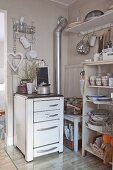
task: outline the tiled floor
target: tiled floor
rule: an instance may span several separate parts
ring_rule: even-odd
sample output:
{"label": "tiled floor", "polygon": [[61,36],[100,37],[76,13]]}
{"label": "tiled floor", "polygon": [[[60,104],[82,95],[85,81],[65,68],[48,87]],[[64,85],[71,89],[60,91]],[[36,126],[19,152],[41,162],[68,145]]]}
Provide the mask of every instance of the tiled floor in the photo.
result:
{"label": "tiled floor", "polygon": [[31,162],[27,163],[24,158],[23,154],[16,148],[12,146],[8,147],[5,146],[4,141],[0,140],[0,170],[17,170],[15,169],[22,170],[110,170],[112,169],[111,165],[104,165],[102,161],[103,160],[101,160],[94,156],[89,154],[85,157],[82,157],[80,152],[77,154],[76,154],[72,151],[64,147],[64,152],[60,154],[56,153],[40,157],[36,158]]}
{"label": "tiled floor", "polygon": [[16,170],[17,169],[7,154],[5,150],[5,144],[3,140],[0,140],[0,170]]}
{"label": "tiled floor", "polygon": [[19,170],[110,170],[112,169],[111,165],[104,165],[102,160],[90,154],[89,153],[86,157],[82,157],[80,153],[76,154],[72,151],[66,148],[64,148],[64,152],[60,154],[56,153],[40,157],[34,159],[34,161],[27,163],[24,158],[23,154],[16,148],[12,146],[11,147],[7,147],[7,152],[14,163],[18,169]]}

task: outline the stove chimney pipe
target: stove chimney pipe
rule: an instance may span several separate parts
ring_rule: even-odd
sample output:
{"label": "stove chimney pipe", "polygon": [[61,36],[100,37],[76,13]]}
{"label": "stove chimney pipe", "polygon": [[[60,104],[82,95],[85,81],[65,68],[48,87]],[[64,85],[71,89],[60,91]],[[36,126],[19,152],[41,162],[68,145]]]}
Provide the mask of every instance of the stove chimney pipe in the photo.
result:
{"label": "stove chimney pipe", "polygon": [[54,72],[53,77],[54,75],[53,79],[53,83],[54,82],[53,86],[54,90],[53,88],[55,94],[61,94],[61,34],[65,27],[66,27],[67,23],[67,19],[61,16],[61,17],[58,18],[57,26],[54,31],[54,65],[53,63],[54,69],[53,67]]}

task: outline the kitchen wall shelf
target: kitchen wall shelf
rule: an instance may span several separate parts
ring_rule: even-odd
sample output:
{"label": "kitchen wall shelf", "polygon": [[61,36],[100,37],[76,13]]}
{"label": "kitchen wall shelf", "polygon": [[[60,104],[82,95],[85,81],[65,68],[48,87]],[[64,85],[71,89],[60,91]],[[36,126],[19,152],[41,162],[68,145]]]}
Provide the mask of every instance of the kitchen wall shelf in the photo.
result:
{"label": "kitchen wall shelf", "polygon": [[98,85],[94,86],[90,85],[87,87],[94,88],[107,88],[112,89],[113,87],[109,86],[96,86]]}
{"label": "kitchen wall shelf", "polygon": [[15,33],[19,33],[30,34],[34,34],[35,33],[35,29],[37,29],[33,26],[33,22],[32,21],[32,25],[28,25],[25,21],[24,23],[24,17],[21,17],[20,20],[15,20],[17,19],[13,18],[13,30]]}
{"label": "kitchen wall shelf", "polygon": [[20,32],[21,33],[30,34],[34,34],[35,32],[35,27],[33,26],[21,26],[21,24],[18,28],[17,25],[13,25],[13,31],[17,33]]}
{"label": "kitchen wall shelf", "polygon": [[111,27],[109,26],[113,26],[113,9],[112,11],[108,11],[103,15],[96,17],[86,22],[83,22],[79,24],[75,24],[74,26],[74,23],[71,27],[67,27],[66,30],[66,31],[74,33],[79,33],[84,34],[89,33],[100,30],[106,28]]}
{"label": "kitchen wall shelf", "polygon": [[91,61],[93,62],[82,62],[83,65],[93,65],[91,66],[96,65],[106,65],[110,64],[111,66],[113,63],[113,61],[99,61],[95,62]]}

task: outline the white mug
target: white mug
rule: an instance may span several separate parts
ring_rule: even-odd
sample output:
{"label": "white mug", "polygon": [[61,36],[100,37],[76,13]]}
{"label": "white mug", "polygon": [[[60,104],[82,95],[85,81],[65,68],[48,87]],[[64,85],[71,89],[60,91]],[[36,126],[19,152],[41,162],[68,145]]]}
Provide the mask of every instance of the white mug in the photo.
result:
{"label": "white mug", "polygon": [[92,35],[90,39],[90,42],[89,43],[91,47],[95,46],[96,40],[97,39],[96,35]]}
{"label": "white mug", "polygon": [[27,83],[27,92],[28,94],[32,94],[32,88],[33,84],[31,83]]}
{"label": "white mug", "polygon": [[97,61],[99,61],[99,59],[100,53],[95,53],[94,55],[94,59],[95,63]]}

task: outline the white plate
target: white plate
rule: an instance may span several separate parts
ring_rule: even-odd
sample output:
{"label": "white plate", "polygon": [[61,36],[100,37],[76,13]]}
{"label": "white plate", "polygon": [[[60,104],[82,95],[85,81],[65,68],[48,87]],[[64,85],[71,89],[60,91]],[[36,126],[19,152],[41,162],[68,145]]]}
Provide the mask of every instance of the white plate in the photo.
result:
{"label": "white plate", "polygon": [[104,124],[102,120],[101,122],[94,121],[91,119],[89,119],[89,123],[91,123],[93,125],[98,126],[102,126]]}
{"label": "white plate", "polygon": [[108,117],[102,117],[102,115],[98,116],[96,115],[92,116],[94,115],[91,115],[92,120],[95,121],[100,122],[109,120],[108,119]]}
{"label": "white plate", "polygon": [[99,131],[102,132],[103,130],[103,126],[96,126],[89,123],[87,123],[89,128],[95,131]]}

